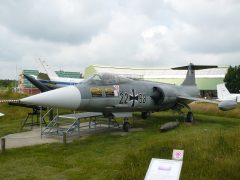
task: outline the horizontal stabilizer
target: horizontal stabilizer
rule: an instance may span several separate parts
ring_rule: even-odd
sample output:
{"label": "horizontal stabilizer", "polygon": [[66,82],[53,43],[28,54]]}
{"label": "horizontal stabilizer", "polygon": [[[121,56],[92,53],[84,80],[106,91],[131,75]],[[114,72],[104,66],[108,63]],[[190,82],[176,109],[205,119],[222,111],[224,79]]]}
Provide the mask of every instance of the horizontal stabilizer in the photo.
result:
{"label": "horizontal stabilizer", "polygon": [[186,77],[181,85],[184,86],[196,86],[195,74],[195,70],[207,69],[212,68],[216,68],[219,66],[207,65],[195,65],[191,63],[187,66],[184,66],[172,68],[174,70],[187,70],[187,72]]}
{"label": "horizontal stabilizer", "polygon": [[197,65],[189,64],[191,65],[184,66],[172,68],[174,70],[188,70],[189,68],[189,66],[190,66],[192,70],[198,70],[207,69],[216,68],[219,66],[211,65]]}

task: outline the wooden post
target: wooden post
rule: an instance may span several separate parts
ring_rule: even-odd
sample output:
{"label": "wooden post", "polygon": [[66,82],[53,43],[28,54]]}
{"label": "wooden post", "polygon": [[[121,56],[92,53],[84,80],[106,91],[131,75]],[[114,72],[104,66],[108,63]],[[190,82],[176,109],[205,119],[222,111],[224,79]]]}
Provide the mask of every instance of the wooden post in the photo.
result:
{"label": "wooden post", "polygon": [[5,141],[6,143],[5,138],[2,138],[1,141],[1,150],[3,154],[5,151]]}
{"label": "wooden post", "polygon": [[63,131],[63,144],[66,145],[67,143],[67,137],[65,136],[67,136],[65,131],[64,133]]}
{"label": "wooden post", "polygon": [[42,140],[42,117],[43,119],[42,114],[42,106],[40,106],[40,136]]}

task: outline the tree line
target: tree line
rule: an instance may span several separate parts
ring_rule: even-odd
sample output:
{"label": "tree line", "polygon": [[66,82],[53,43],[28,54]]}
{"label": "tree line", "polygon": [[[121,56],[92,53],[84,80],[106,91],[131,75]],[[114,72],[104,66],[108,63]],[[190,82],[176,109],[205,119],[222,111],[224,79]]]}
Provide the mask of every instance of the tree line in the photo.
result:
{"label": "tree line", "polygon": [[233,66],[235,67],[231,66],[229,67],[226,75],[225,76],[224,81],[226,84],[227,89],[232,93],[240,93],[240,65],[238,66]]}
{"label": "tree line", "polygon": [[17,81],[15,80],[0,80],[0,87],[6,88],[10,87],[8,88],[14,87],[17,83]]}

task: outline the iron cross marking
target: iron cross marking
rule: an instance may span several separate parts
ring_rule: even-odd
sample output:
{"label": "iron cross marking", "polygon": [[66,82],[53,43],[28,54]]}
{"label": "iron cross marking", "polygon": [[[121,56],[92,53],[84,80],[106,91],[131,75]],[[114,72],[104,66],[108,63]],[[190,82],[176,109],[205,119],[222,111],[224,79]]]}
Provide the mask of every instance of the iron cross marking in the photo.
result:
{"label": "iron cross marking", "polygon": [[132,90],[132,94],[130,94],[130,102],[132,99],[132,107],[136,106],[135,105],[135,101],[138,101],[138,94],[135,94],[135,90],[133,88]]}

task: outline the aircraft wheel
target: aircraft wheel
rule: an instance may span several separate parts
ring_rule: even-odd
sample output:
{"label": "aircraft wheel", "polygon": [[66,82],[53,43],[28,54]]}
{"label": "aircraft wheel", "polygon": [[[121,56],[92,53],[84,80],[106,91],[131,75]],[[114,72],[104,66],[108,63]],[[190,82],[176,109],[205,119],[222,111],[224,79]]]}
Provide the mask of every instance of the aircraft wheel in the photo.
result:
{"label": "aircraft wheel", "polygon": [[123,130],[126,132],[128,132],[130,128],[130,124],[128,122],[124,122],[123,126]]}
{"label": "aircraft wheel", "polygon": [[194,120],[193,113],[192,112],[188,112],[187,115],[187,119],[186,117],[187,122],[188,122],[192,123]]}
{"label": "aircraft wheel", "polygon": [[147,119],[150,115],[150,113],[148,112],[142,112],[141,115],[142,120],[143,119]]}

